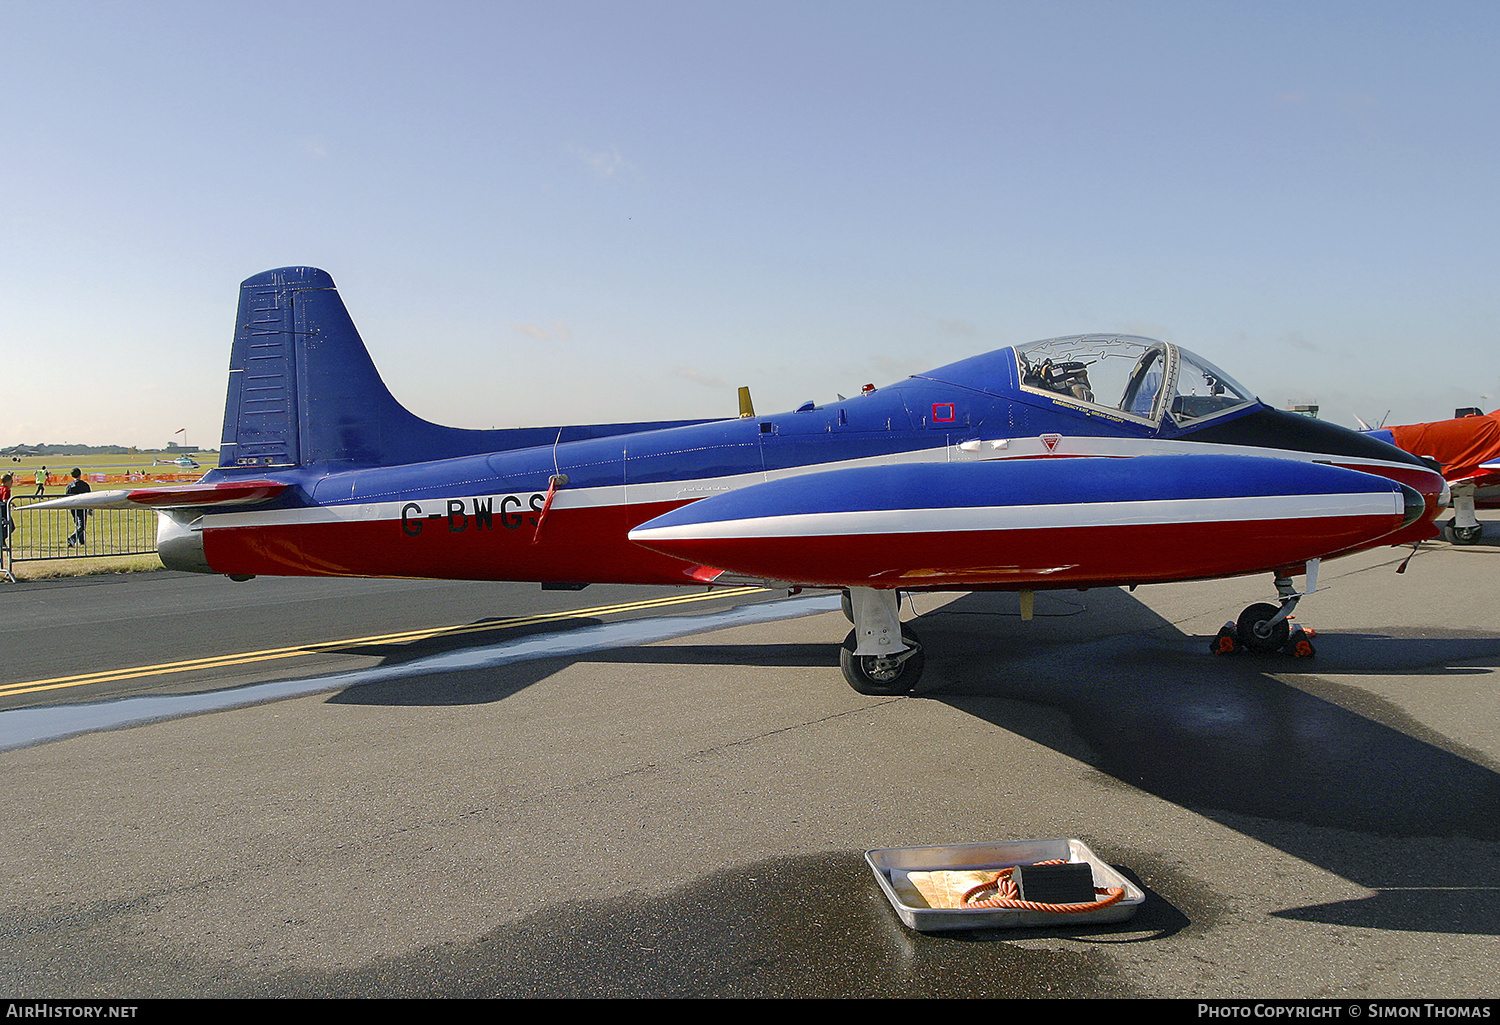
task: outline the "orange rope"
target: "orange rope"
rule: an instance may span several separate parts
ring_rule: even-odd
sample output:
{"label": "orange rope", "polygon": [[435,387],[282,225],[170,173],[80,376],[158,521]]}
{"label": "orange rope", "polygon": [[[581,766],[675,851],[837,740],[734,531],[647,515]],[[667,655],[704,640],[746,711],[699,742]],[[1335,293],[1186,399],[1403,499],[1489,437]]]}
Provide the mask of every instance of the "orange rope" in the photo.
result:
{"label": "orange rope", "polygon": [[[1017,897],[1018,889],[1010,877],[1014,871],[1015,866],[1000,870],[995,879],[972,887],[962,895],[960,902],[964,909],[996,908],[1026,910],[1066,914],[1091,912],[1113,905],[1122,899],[1125,892],[1123,888],[1115,887],[1108,888],[1094,887],[1094,893],[1105,896],[1102,900],[1065,904],[1052,904],[1021,900]],[[1039,865],[1066,864],[1063,858],[1035,863]],[[974,898],[987,891],[994,891],[994,896],[981,900]]]}
{"label": "orange rope", "polygon": [[531,544],[535,545],[539,542],[540,534],[552,505],[557,492],[567,478],[561,475],[553,475],[550,479],[547,493],[537,521],[533,538]]}

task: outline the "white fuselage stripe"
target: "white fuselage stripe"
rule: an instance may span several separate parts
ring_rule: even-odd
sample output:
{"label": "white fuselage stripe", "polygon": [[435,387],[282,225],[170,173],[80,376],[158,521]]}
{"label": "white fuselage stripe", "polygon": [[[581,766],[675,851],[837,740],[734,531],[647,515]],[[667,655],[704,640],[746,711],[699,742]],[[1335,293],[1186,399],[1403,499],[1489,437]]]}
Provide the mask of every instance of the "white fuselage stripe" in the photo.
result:
{"label": "white fuselage stripe", "polygon": [[1033,529],[1130,526],[1362,516],[1403,515],[1401,495],[1356,493],[1337,495],[1294,495],[1280,496],[950,508],[872,510],[765,516],[633,530],[630,539],[639,542],[678,540],[871,535]]}

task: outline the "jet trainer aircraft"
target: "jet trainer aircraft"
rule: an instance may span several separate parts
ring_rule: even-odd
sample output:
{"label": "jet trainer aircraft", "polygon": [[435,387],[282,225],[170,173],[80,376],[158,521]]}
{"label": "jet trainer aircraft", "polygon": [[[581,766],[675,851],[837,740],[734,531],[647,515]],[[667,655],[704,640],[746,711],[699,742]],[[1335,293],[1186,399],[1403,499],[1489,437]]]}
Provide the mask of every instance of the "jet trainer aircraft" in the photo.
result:
{"label": "jet trainer aircraft", "polygon": [[[917,682],[924,661],[921,643],[899,620],[899,592],[988,589],[1021,591],[1023,615],[1034,591],[1274,573],[1280,605],[1252,604],[1236,624],[1239,643],[1271,651],[1288,639],[1287,615],[1314,583],[1319,560],[1375,546],[1413,543],[1438,535],[1432,523],[1449,498],[1443,478],[1415,457],[1377,439],[1268,407],[1211,363],[1172,344],[1129,336],[1075,335],[979,355],[846,400],[764,417],[475,431],[438,426],[407,412],[386,389],[327,272],[296,266],[262,273],[241,284],[220,462],[197,484],[99,492],[30,507],[143,506],[159,511],[159,552],[168,567],[245,578],[259,574],[431,577],[544,583],[741,584],[842,589],[853,626],[839,658],[848,682],[864,693],[903,694]],[[1299,594],[1291,577],[1306,573],[1308,586]]]}

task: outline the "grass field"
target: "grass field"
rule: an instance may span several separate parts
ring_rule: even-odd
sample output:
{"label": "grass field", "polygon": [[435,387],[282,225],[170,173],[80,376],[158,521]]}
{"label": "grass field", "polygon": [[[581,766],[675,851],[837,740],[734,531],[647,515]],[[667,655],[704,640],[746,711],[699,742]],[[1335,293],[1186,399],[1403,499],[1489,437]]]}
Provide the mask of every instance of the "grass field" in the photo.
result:
{"label": "grass field", "polygon": [[104,574],[146,572],[164,569],[155,552],[147,554],[15,562],[11,568],[14,576],[20,581]]}

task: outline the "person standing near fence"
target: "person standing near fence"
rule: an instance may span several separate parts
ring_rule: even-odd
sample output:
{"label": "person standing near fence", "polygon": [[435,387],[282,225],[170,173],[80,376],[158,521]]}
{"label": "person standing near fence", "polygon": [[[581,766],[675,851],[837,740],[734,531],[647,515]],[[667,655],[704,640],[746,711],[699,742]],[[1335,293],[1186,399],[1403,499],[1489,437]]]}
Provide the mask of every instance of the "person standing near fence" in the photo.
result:
{"label": "person standing near fence", "polygon": [[13,528],[11,508],[13,474],[7,472],[0,476],[0,550],[10,549],[9,541]]}
{"label": "person standing near fence", "polygon": [[[75,530],[68,538],[68,547],[81,547],[85,545],[85,529],[88,515],[92,510],[84,509],[72,509],[71,513],[75,524]],[[82,477],[80,468],[75,467],[69,472],[72,479],[65,491],[65,495],[85,494],[91,491],[91,487]]]}
{"label": "person standing near fence", "polygon": [[35,482],[36,488],[35,493],[35,497],[42,497],[48,478],[47,470],[44,465],[35,473]]}

